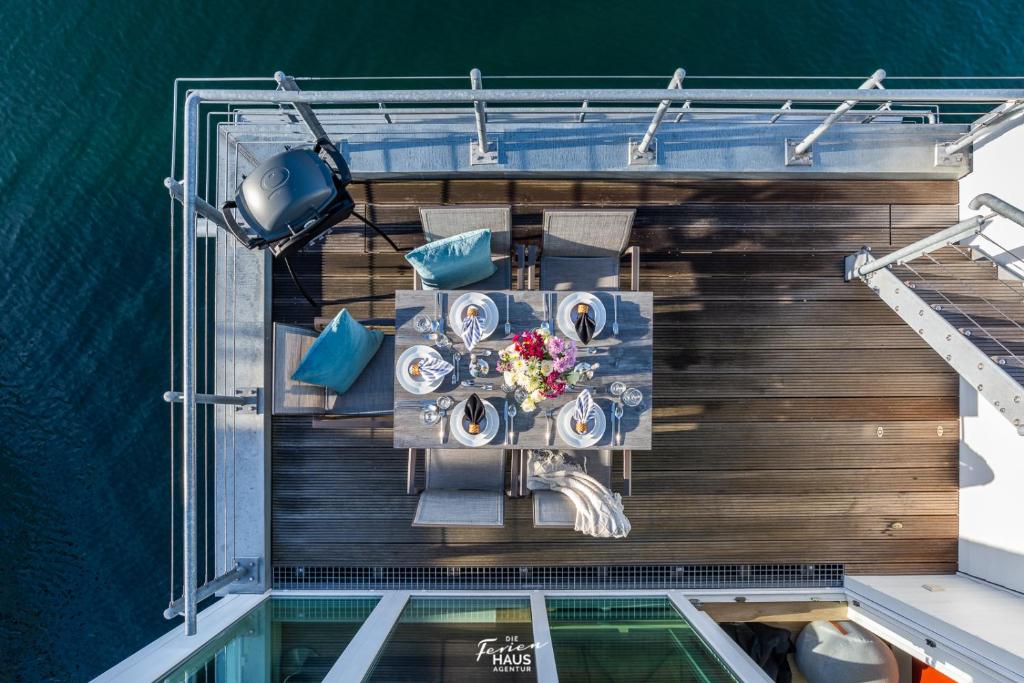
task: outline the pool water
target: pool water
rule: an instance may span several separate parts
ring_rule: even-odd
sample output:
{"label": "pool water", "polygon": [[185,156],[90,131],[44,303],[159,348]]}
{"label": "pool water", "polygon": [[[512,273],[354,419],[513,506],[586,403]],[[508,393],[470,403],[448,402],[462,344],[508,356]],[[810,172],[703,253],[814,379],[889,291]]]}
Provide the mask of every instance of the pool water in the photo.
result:
{"label": "pool water", "polygon": [[523,598],[499,599],[451,598],[413,598],[406,607],[381,652],[368,680],[376,682],[410,682],[523,681],[536,681],[536,657],[532,648],[533,632],[529,599]]}
{"label": "pool water", "polygon": [[166,677],[164,683],[246,683],[252,681],[271,681],[277,683],[319,683],[326,675],[380,599],[375,598],[273,598],[264,602]]}
{"label": "pool water", "polygon": [[546,604],[559,681],[563,683],[613,681],[732,683],[738,681],[666,598],[549,598]]}

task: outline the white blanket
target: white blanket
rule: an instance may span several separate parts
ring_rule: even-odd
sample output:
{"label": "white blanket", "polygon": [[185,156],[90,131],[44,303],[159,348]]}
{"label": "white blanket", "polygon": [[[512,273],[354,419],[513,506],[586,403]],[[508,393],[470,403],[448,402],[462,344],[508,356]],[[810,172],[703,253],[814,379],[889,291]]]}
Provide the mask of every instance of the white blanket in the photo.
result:
{"label": "white blanket", "polygon": [[611,491],[583,470],[581,466],[562,453],[546,451],[534,451],[529,474],[528,487],[534,489],[546,488],[564,494],[576,509],[575,530],[590,536],[601,538],[625,538],[631,529],[631,524],[625,515],[620,494]]}

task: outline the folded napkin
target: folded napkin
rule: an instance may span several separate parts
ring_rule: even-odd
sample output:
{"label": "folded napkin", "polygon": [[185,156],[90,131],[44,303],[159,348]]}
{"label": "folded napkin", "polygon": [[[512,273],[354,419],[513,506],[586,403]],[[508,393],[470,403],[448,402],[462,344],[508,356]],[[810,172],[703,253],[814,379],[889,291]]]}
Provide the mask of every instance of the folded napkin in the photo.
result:
{"label": "folded napkin", "polygon": [[578,316],[574,325],[577,334],[580,340],[584,345],[589,344],[593,337],[596,325],[591,312],[590,306],[586,304],[578,304],[576,309]]}
{"label": "folded napkin", "polygon": [[596,406],[588,389],[584,389],[575,401],[575,406],[572,415],[572,425],[575,432],[580,433],[576,426],[580,424],[586,425],[586,431],[590,430],[591,422],[597,409]]}
{"label": "folded napkin", "polygon": [[461,335],[468,351],[472,351],[478,342],[483,338],[486,321],[481,311],[476,307],[467,307],[468,312],[471,308],[474,312],[463,317]]}
{"label": "folded napkin", "polygon": [[479,434],[483,429],[486,419],[486,413],[484,404],[477,394],[473,393],[466,402],[463,418],[468,423],[467,432],[472,435]]}
{"label": "folded napkin", "polygon": [[454,370],[454,366],[438,357],[429,356],[414,360],[410,365],[410,373],[415,374],[412,369],[418,366],[419,376],[428,382],[432,382],[444,377]]}

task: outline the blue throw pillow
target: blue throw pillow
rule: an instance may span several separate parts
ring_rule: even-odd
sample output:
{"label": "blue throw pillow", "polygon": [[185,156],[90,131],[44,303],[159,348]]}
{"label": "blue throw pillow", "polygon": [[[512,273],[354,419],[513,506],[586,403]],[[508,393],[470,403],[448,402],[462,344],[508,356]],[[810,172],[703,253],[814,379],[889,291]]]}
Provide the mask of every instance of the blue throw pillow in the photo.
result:
{"label": "blue throw pillow", "polygon": [[424,287],[428,289],[453,289],[486,279],[495,273],[497,269],[491,259],[491,234],[489,229],[480,229],[433,241],[407,253],[405,257],[419,275]]}
{"label": "blue throw pillow", "polygon": [[369,330],[353,318],[344,308],[320,334],[307,351],[298,367],[292,375],[293,380],[329,387],[340,394],[346,392],[355,382],[381,346],[384,334],[378,330]]}

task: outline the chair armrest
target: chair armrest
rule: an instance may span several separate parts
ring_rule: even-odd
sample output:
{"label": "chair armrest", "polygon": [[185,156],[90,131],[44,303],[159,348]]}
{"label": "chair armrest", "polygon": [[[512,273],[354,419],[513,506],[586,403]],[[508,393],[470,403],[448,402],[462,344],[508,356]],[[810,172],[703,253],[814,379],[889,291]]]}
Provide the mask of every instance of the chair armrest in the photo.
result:
{"label": "chair armrest", "polygon": [[524,290],[524,273],[526,256],[525,255],[525,246],[521,244],[517,244],[515,247],[515,259],[517,271],[517,290]]}
{"label": "chair armrest", "polygon": [[632,490],[632,470],[631,451],[627,450],[623,450],[623,495],[627,496],[631,496]]}
{"label": "chair armrest", "polygon": [[529,244],[529,254],[527,262],[527,270],[528,274],[527,281],[527,290],[533,290],[534,288],[535,270],[537,261],[537,246],[534,244]]}
{"label": "chair armrest", "polygon": [[639,291],[640,261],[640,247],[633,245],[627,248],[622,255],[630,255],[630,291]]}
{"label": "chair armrest", "polygon": [[416,486],[416,470],[418,457],[418,453],[417,449],[411,448],[408,451],[407,476],[407,495],[413,495],[419,492]]}

